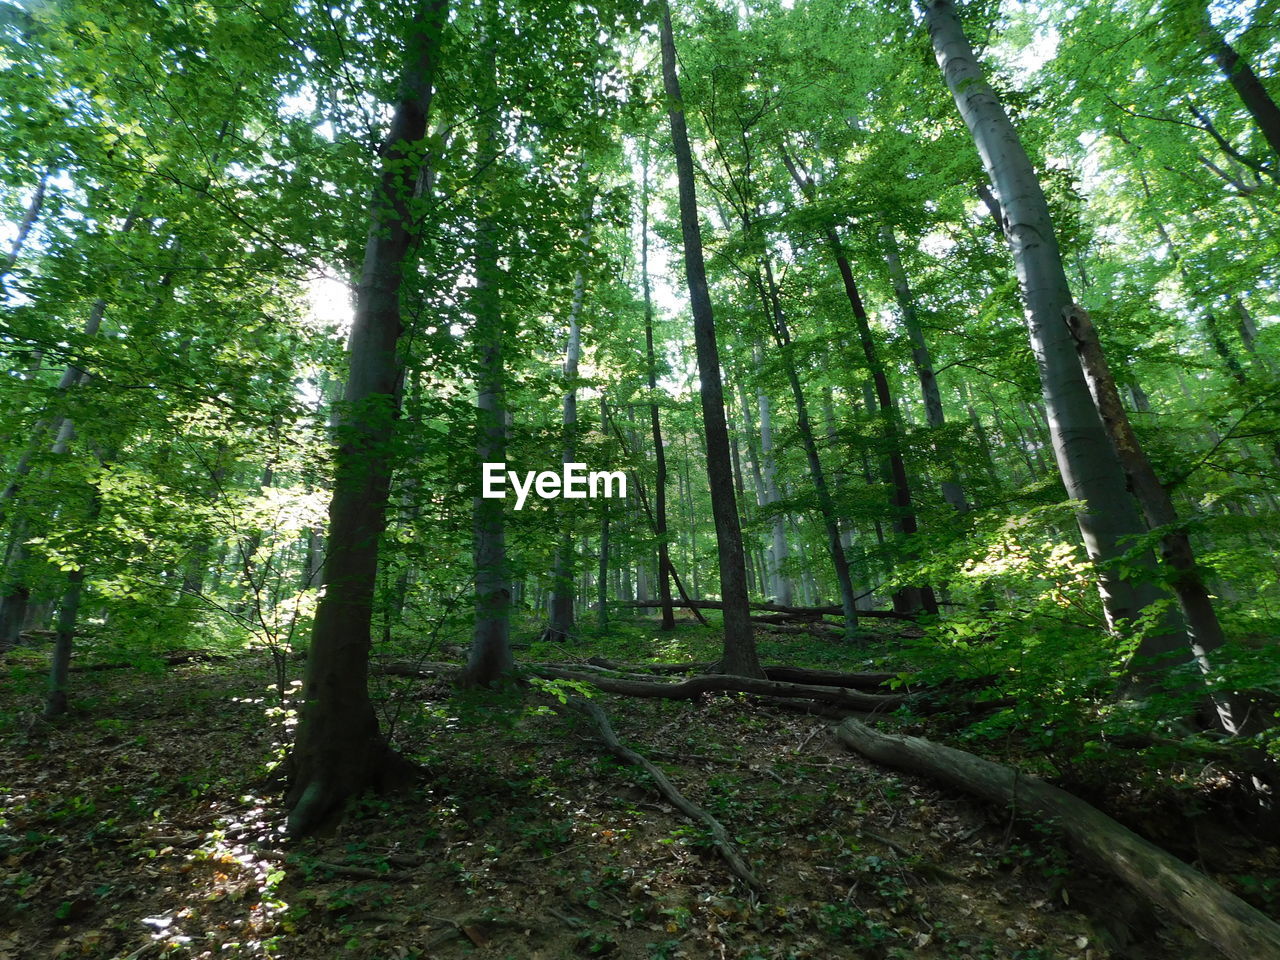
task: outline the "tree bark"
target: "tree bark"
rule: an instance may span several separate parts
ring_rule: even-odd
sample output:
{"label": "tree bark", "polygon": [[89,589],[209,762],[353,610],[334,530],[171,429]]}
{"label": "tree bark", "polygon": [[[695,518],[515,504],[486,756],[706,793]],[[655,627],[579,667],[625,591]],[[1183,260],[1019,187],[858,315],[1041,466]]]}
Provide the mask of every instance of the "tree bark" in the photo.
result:
{"label": "tree bark", "polygon": [[857,639],[857,608],[856,597],[835,511],[825,473],[822,466],[809,414],[807,401],[797,372],[789,329],[768,256],[762,258],[764,281],[761,292],[765,294],[765,304],[772,317],[775,335],[796,408],[798,429],[805,452],[824,529],[827,536],[828,553],[833,566],[841,599],[842,612],[845,619],[845,641],[852,642]]}
{"label": "tree bark", "polygon": [[326,591],[316,614],[303,688],[304,704],[291,760],[287,831],[295,837],[312,831],[338,813],[345,801],[393,772],[397,760],[380,733],[368,689],[371,616],[379,547],[390,487],[391,455],[400,367],[396,353],[401,330],[400,290],[413,236],[412,198],[419,165],[414,156],[426,132],[443,28],[447,17],[447,0],[424,0],[413,20],[397,104],[381,151],[382,169],[370,208],[370,221],[349,346],[349,369],[344,408],[339,424],[325,569]]}
{"label": "tree bark", "polygon": [[[1196,561],[1189,537],[1181,523],[1167,489],[1162,485],[1132,428],[1091,319],[1085,310],[1075,306],[1064,317],[1076,342],[1085,376],[1104,424],[1149,526],[1163,531],[1161,538],[1163,558],[1175,573],[1171,585],[1186,623],[1192,657],[1206,678],[1212,673],[1207,655],[1222,646],[1226,639],[1211,598]],[[1220,726],[1230,735],[1240,732],[1242,717],[1236,715],[1229,698],[1214,696],[1214,702]]]}
{"label": "tree bark", "polygon": [[0,266],[0,290],[3,290],[3,281],[13,269],[21,254],[31,230],[40,214],[44,203],[48,179],[51,172],[51,168],[46,168],[41,174],[32,195],[4,261]]}
{"label": "tree bark", "polygon": [[[862,350],[870,371],[877,405],[888,445],[888,463],[892,486],[892,502],[894,509],[894,528],[908,537],[918,532],[910,484],[901,449],[902,443],[897,416],[886,372],[875,345],[867,313],[842,244],[835,230],[827,231],[827,242],[836,261],[855,321]],[[903,612],[921,609],[935,616],[939,611],[935,595],[931,586],[926,584],[899,590],[894,599],[895,608]]]}
{"label": "tree bark", "polygon": [[[1160,593],[1153,586],[1128,580],[1106,565],[1124,552],[1121,540],[1142,533],[1142,525],[1125,486],[1124,476],[1091,397],[1063,313],[1073,303],[1044,192],[1015,129],[991,87],[986,82],[950,0],[926,0],[925,16],[939,68],[971,133],[987,173],[1002,203],[1004,231],[1011,247],[1026,309],[1028,332],[1039,372],[1057,464],[1070,497],[1084,502],[1076,517],[1085,546],[1097,569],[1100,592],[1109,625],[1114,629],[1134,620]],[[1142,640],[1138,658],[1149,663],[1185,645],[1184,639],[1167,627]]]}
{"label": "tree bark", "polygon": [[[772,410],[770,397],[761,382],[757,394],[760,429],[760,443],[764,491],[767,504],[776,504],[781,499],[777,482],[777,467],[774,452]],[[783,570],[783,565],[790,553],[786,535],[786,515],[775,509],[771,521],[771,542],[769,551],[770,567],[770,591],[774,600],[780,603],[788,604],[792,602],[792,583]],[[757,375],[763,366],[762,350],[758,342],[754,349],[754,358]]]}
{"label": "tree bark", "polygon": [[[493,209],[483,209],[476,226],[475,283],[471,300],[474,317],[474,335],[477,352],[477,463],[506,461],[507,419],[505,384],[502,284],[503,274],[499,264],[500,244]],[[503,500],[475,497],[473,519],[476,612],[471,648],[463,682],[469,685],[489,685],[510,673],[515,665],[510,645],[510,616],[511,584],[506,552]],[[487,121],[477,167],[492,184],[496,176],[501,130],[501,104],[496,85],[496,41],[491,32],[486,39],[488,63],[480,104]],[[492,203],[486,196],[480,203]]]}
{"label": "tree bark", "polygon": [[726,673],[747,676],[761,676],[749,615],[742,538],[733,487],[720,365],[712,306],[705,273],[693,166],[678,75],[669,4],[664,0],[660,9],[660,29],[664,83],[676,163],[685,265],[692,309],[707,452],[707,465],[718,550],[721,594],[724,600],[724,645],[720,669]]}
{"label": "tree bark", "polygon": [[1278,160],[1280,160],[1280,108],[1251,67],[1213,26],[1206,6],[1203,12],[1201,36],[1211,56],[1235,91]]}

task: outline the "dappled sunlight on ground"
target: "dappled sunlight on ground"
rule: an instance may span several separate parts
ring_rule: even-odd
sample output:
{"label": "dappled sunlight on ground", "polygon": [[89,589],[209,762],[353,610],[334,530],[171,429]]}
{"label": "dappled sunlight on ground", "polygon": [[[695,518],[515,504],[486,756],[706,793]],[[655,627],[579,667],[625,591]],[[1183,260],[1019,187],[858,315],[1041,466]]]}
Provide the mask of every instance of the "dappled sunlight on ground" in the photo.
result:
{"label": "dappled sunlight on ground", "polygon": [[[0,960],[51,958],[399,958],[611,956],[628,960],[892,957],[1093,960],[1209,957],[1200,942],[1131,908],[1122,892],[1080,870],[1050,837],[1013,829],[1006,817],[852,758],[838,748],[823,722],[734,696],[708,697],[696,704],[598,698],[624,741],[663,767],[680,789],[722,821],[769,889],[761,899],[737,885],[702,830],[671,809],[642,772],[609,759],[586,724],[548,712],[522,691],[461,694],[436,682],[410,681],[394,687],[399,746],[423,766],[423,783],[405,796],[366,798],[332,833],[300,843],[285,843],[271,769],[297,716],[264,688],[269,664],[258,656],[216,665],[188,664],[157,675],[117,670],[79,688],[76,712],[55,726],[9,726],[0,741],[5,801],[0,922],[17,932],[0,938]],[[653,655],[687,661],[705,651],[654,636]]]}

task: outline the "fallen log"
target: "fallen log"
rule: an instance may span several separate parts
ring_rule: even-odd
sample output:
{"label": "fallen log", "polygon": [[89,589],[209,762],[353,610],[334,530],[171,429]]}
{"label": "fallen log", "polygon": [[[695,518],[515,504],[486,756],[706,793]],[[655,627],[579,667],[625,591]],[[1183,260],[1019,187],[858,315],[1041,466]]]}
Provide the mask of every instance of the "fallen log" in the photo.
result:
{"label": "fallen log", "polygon": [[714,664],[709,662],[631,664],[611,660],[598,656],[589,657],[586,662],[592,665],[619,671],[636,673],[645,672],[661,675],[702,672],[711,668]]}
{"label": "fallen log", "polygon": [[1162,907],[1234,960],[1257,960],[1264,957],[1280,957],[1280,925],[1232,894],[1209,878],[1144,839],[1084,801],[1060,789],[1001,764],[920,738],[882,733],[849,717],[836,726],[836,736],[849,748],[877,762],[903,770],[923,774],[996,803],[1014,805],[1022,811],[1053,819],[1070,844],[1083,856],[1125,882],[1140,895]]}
{"label": "fallen log", "polygon": [[778,698],[803,699],[833,704],[862,712],[878,712],[896,709],[906,701],[906,696],[895,694],[874,694],[841,687],[782,682],[765,679],[713,674],[700,675],[676,682],[650,681],[616,678],[562,668],[533,666],[529,668],[533,674],[548,679],[567,679],[588,683],[606,692],[635,697],[692,700],[706,693],[735,692]]}
{"label": "fallen log", "polygon": [[758,894],[765,889],[740,854],[721,823],[706,810],[688,800],[671,782],[661,770],[643,756],[621,743],[607,716],[598,705],[577,697],[569,697],[566,705],[590,719],[610,753],[626,764],[639,767],[648,774],[664,798],[691,820],[704,824],[711,833],[713,843],[734,874]]}
{"label": "fallen log", "polygon": [[[798,607],[765,602],[749,604],[750,609],[785,614],[797,619],[811,619],[823,616],[842,616],[842,610],[840,606]],[[858,617],[905,620],[912,621],[917,618],[915,614],[901,613],[896,611],[858,610]],[[722,609],[723,605],[722,601],[704,600],[673,602],[674,607],[701,609]],[[615,601],[612,605],[616,607],[639,609],[659,608],[661,604],[656,601]]]}
{"label": "fallen log", "polygon": [[[763,667],[767,679],[779,681],[865,689],[875,689],[900,675],[892,672],[845,672],[797,667],[783,664],[772,664]],[[649,673],[657,675],[688,674],[705,672],[715,666],[711,662],[630,664],[596,656],[586,660],[588,664],[622,673],[637,674]]]}
{"label": "fallen log", "polygon": [[[168,666],[176,666],[190,663],[221,662],[232,658],[227,655],[210,653],[203,651],[177,651],[169,653],[160,654],[151,661],[158,660]],[[73,672],[94,672],[138,668],[146,665],[150,660],[145,658],[131,661],[96,663],[72,665],[69,669]]]}

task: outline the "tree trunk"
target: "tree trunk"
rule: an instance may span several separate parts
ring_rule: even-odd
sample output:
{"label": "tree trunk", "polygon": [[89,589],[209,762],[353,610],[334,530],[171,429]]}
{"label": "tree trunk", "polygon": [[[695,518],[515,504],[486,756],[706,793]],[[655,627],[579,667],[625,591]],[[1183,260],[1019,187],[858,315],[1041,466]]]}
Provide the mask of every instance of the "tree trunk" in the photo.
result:
{"label": "tree trunk", "polygon": [[[924,13],[939,67],[969,129],[990,179],[1002,201],[1005,232],[1011,247],[1026,309],[1028,330],[1044,394],[1055,457],[1070,498],[1085,502],[1076,517],[1087,551],[1095,564],[1107,620],[1115,630],[1160,596],[1156,588],[1123,577],[1105,565],[1125,551],[1120,540],[1142,533],[1142,525],[1125,486],[1124,477],[1088,389],[1063,313],[1073,303],[1044,194],[1016,131],[990,86],[986,82],[950,0],[927,0]],[[1167,628],[1143,640],[1138,657],[1149,662],[1186,644]]]}
{"label": "tree trunk", "polygon": [[[1163,530],[1161,538],[1163,558],[1175,572],[1171,585],[1185,620],[1193,658],[1206,678],[1212,673],[1207,655],[1222,646],[1226,639],[1198,566],[1186,529],[1181,523],[1167,489],[1162,485],[1131,427],[1090,317],[1082,308],[1074,307],[1065,317],[1076,343],[1083,369],[1104,424],[1150,528]],[[1220,727],[1230,735],[1239,732],[1242,716],[1237,716],[1229,699],[1215,696],[1214,701]]]}
{"label": "tree trunk", "polygon": [[663,72],[677,173],[685,265],[693,316],[702,408],[707,448],[707,465],[718,550],[721,595],[724,601],[724,644],[720,669],[726,673],[752,677],[761,675],[749,614],[742,539],[733,486],[720,366],[712,306],[705,273],[692,158],[685,121],[682,96],[676,70],[676,58],[669,4],[662,0],[660,26]]}
{"label": "tree trunk", "polygon": [[[585,281],[583,271],[580,267],[575,275],[568,324],[568,337],[563,372],[567,384],[563,399],[563,417],[564,448],[562,463],[576,462],[577,402],[577,380],[581,346],[580,313],[583,300]],[[573,579],[573,562],[574,551],[570,526],[566,516],[561,540],[554,559],[549,623],[542,639],[552,642],[563,642],[574,630]],[[565,500],[563,504],[567,515],[569,504]]]}
{"label": "tree trunk", "polygon": [[[909,480],[901,450],[902,442],[896,413],[885,368],[880,360],[871,330],[867,313],[856,284],[851,267],[837,233],[829,229],[826,238],[837,264],[855,321],[862,350],[870,372],[876,400],[888,445],[888,463],[891,482],[895,530],[909,537],[918,531]],[[895,608],[906,613],[918,608],[936,616],[938,607],[932,586],[905,587],[894,596]]]}
{"label": "tree trunk", "polygon": [[[86,575],[83,564],[68,574],[66,586],[59,607],[48,689],[43,715],[47,720],[66,712],[68,707],[67,689],[74,638]],[[96,487],[93,492],[90,507],[86,517],[86,526],[92,525],[101,512],[101,497]]]}
{"label": "tree trunk", "polygon": [[851,643],[858,638],[856,597],[827,480],[821,463],[804,393],[796,367],[788,325],[781,304],[780,297],[768,258],[763,257],[764,282],[761,292],[765,294],[765,306],[771,313],[778,346],[796,407],[798,428],[806,456],[827,540],[828,553],[836,576],[845,623],[845,640]]}
{"label": "tree trunk", "polygon": [[[508,412],[506,406],[503,332],[502,271],[499,264],[500,244],[492,209],[484,209],[476,226],[475,281],[472,298],[477,364],[477,462],[505,462]],[[509,673],[515,665],[510,645],[510,577],[506,553],[503,500],[475,497],[473,515],[476,616],[468,664],[462,680],[468,685],[489,685]],[[485,42],[489,45],[486,89],[480,98],[487,122],[477,167],[494,187],[501,132],[500,100],[496,86],[496,39],[490,33]],[[492,190],[487,190],[481,204],[491,204]]]}
{"label": "tree trunk", "polygon": [[0,290],[3,290],[3,281],[13,269],[20,257],[30,232],[41,212],[45,197],[48,179],[51,172],[51,168],[46,168],[41,174],[18,229],[3,263],[0,267]]}
{"label": "tree trunk", "polygon": [[395,770],[394,755],[381,736],[367,686],[371,620],[379,547],[390,487],[391,453],[400,369],[396,351],[401,331],[400,289],[413,235],[410,203],[419,171],[413,157],[426,132],[440,39],[447,16],[447,0],[423,0],[407,39],[407,61],[390,127],[382,148],[382,170],[370,208],[370,221],[349,346],[349,370],[343,415],[339,424],[325,570],[326,592],[317,609],[303,687],[304,704],[291,760],[291,778],[287,798],[289,834],[296,836],[312,831],[338,813],[345,801]]}
{"label": "tree trunk", "polygon": [[651,432],[655,455],[654,528],[658,552],[657,577],[658,595],[662,605],[660,630],[674,630],[675,626],[670,577],[671,566],[668,536],[666,491],[667,483],[667,469],[666,454],[662,436],[660,410],[657,401],[657,365],[654,340],[653,320],[654,316],[649,272],[648,181],[649,164],[648,141],[646,137],[643,160],[641,203],[641,270],[644,304],[646,351],[646,367],[650,400],[649,407]]}
{"label": "tree trunk", "polygon": [[[904,325],[912,345],[912,361],[920,386],[928,425],[936,432],[945,426],[945,417],[930,351],[921,326],[909,282],[901,261],[898,244],[893,229],[887,224],[882,224],[880,230],[885,249],[885,260]],[[941,482],[942,494],[947,503],[959,513],[969,509],[963,488],[949,466],[949,459],[943,459],[942,469],[951,475]]]}
{"label": "tree trunk", "polygon": [[1236,92],[1264,138],[1280,161],[1280,109],[1252,68],[1213,26],[1206,6],[1203,15],[1201,37],[1213,59]]}
{"label": "tree trunk", "polygon": [[[763,481],[766,504],[777,504],[781,499],[777,482],[777,469],[774,451],[771,401],[762,383],[758,388],[757,399],[759,413],[761,458],[763,469]],[[789,555],[789,549],[786,534],[786,517],[782,512],[775,510],[771,519],[771,544],[769,553],[770,565],[770,591],[773,599],[786,605],[792,602],[792,583],[783,571],[783,566]],[[758,374],[764,363],[761,346],[757,343],[754,349],[755,366]]]}
{"label": "tree trunk", "polygon": [[597,584],[598,622],[599,630],[604,631],[608,626],[608,587],[610,536],[610,522],[609,499],[601,499],[601,533],[600,540]]}

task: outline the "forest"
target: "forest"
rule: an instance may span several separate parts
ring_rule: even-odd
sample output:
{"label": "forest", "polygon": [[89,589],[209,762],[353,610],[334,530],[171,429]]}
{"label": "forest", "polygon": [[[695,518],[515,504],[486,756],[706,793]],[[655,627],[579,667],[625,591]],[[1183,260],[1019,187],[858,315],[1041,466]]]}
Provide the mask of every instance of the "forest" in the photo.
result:
{"label": "forest", "polygon": [[211,958],[834,958],[972,960],[1266,960],[1280,957],[1280,1],[1240,0],[0,0],[0,960]]}

